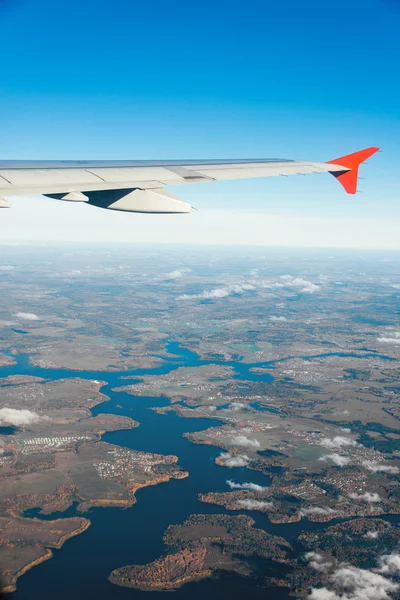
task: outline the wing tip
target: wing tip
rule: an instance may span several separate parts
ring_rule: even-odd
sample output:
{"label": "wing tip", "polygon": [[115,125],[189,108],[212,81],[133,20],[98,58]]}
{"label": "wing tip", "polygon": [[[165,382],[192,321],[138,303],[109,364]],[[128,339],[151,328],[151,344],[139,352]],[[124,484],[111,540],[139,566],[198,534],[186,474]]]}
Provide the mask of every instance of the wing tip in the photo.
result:
{"label": "wing tip", "polygon": [[357,152],[335,159],[329,161],[325,164],[333,164],[337,166],[343,166],[344,170],[342,171],[335,171],[331,172],[340,183],[348,194],[356,194],[357,190],[358,176],[359,165],[381,149],[373,146]]}

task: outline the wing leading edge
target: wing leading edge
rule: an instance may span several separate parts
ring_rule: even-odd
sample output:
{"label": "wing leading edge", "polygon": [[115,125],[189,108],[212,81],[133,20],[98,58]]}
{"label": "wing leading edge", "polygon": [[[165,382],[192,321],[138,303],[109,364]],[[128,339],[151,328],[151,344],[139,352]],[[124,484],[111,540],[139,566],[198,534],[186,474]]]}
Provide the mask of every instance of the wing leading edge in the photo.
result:
{"label": "wing leading edge", "polygon": [[379,149],[372,147],[325,163],[280,159],[211,160],[171,161],[80,161],[76,162],[68,161],[0,161],[0,207],[10,206],[5,197],[22,195],[41,194],[57,199],[75,202],[85,202],[103,208],[133,212],[162,213],[189,213],[192,207],[163,188],[168,185],[173,185],[248,178],[328,172],[335,176],[349,194],[356,194],[358,171],[359,165]]}

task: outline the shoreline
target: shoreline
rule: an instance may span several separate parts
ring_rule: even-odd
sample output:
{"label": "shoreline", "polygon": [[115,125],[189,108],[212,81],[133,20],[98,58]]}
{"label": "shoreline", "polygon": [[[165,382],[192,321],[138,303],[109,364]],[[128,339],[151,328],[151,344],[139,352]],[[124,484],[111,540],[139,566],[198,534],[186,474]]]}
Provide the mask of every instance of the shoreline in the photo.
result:
{"label": "shoreline", "polygon": [[22,568],[15,574],[11,575],[11,583],[8,585],[0,588],[0,593],[11,593],[16,591],[17,587],[17,582],[19,578],[32,568],[48,560],[53,557],[53,552],[49,549],[47,549],[47,552],[43,555],[35,559],[26,565]]}
{"label": "shoreline", "polygon": [[[75,529],[73,531],[67,532],[63,535],[57,541],[53,542],[51,547],[42,546],[44,553],[40,556],[32,560],[16,572],[10,574],[10,584],[0,588],[0,593],[11,593],[16,591],[17,587],[18,579],[28,571],[43,562],[52,558],[53,556],[53,549],[59,550],[64,544],[68,540],[83,533],[91,526],[91,520],[81,517],[74,517],[71,519],[79,520],[79,526]],[[56,527],[57,522],[66,520],[61,518],[62,519],[57,519],[53,522]],[[32,521],[40,521],[40,519],[32,519]],[[11,548],[15,546],[4,546],[7,548]],[[33,547],[40,547],[40,545],[30,546]]]}

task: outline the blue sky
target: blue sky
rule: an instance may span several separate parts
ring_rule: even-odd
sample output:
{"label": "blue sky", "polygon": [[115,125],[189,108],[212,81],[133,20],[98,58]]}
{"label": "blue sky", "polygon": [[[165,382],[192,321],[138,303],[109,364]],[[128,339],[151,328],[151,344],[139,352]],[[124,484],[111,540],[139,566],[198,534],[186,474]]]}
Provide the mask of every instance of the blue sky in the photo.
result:
{"label": "blue sky", "polygon": [[[47,0],[0,0],[0,51],[3,59],[0,82],[0,158],[30,159],[77,158],[109,159],[132,158],[284,157],[325,161],[373,144],[383,148],[362,170],[361,195],[348,198],[333,178],[317,176],[231,182],[185,188],[185,198],[206,211],[214,208],[314,218],[326,218],[400,220],[399,184],[400,138],[400,43],[400,2],[396,0],[338,0],[330,4],[319,0],[274,2],[266,0],[190,2],[150,0],[146,2],[89,0],[58,2]],[[18,217],[7,217],[9,226],[18,228]]]}

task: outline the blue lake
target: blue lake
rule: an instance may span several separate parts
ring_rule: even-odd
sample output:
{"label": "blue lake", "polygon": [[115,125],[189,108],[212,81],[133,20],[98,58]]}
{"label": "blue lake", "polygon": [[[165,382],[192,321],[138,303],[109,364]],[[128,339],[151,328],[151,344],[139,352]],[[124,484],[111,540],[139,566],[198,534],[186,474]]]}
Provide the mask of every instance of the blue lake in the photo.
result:
{"label": "blue lake", "polygon": [[[269,484],[269,478],[260,473],[242,468],[230,468],[217,466],[214,461],[220,452],[218,448],[193,444],[181,436],[185,432],[202,430],[219,423],[214,419],[182,419],[172,411],[162,416],[148,408],[170,404],[165,398],[153,398],[130,395],[124,392],[115,392],[112,388],[130,383],[120,378],[139,376],[145,374],[163,374],[182,366],[195,366],[214,363],[232,366],[238,379],[271,382],[272,376],[268,374],[253,374],[248,369],[257,366],[273,366],[273,362],[247,365],[239,362],[223,363],[216,361],[201,361],[196,354],[181,348],[176,342],[170,342],[165,349],[178,356],[155,369],[142,369],[113,373],[97,371],[77,371],[44,369],[32,366],[27,355],[18,355],[16,366],[0,368],[0,377],[16,374],[33,375],[51,380],[80,377],[107,381],[101,390],[111,400],[92,409],[92,414],[109,413],[128,416],[140,422],[140,426],[132,430],[106,433],[102,439],[111,443],[149,452],[178,455],[178,464],[190,473],[188,478],[138,490],[136,495],[137,503],[129,509],[109,508],[96,508],[85,514],[93,523],[86,532],[66,542],[61,550],[55,550],[53,558],[32,569],[19,579],[16,593],[11,596],[16,600],[58,600],[95,598],[101,600],[160,596],[160,592],[146,592],[118,587],[109,583],[107,578],[113,569],[128,564],[144,564],[157,558],[164,550],[162,539],[165,529],[171,524],[182,523],[191,513],[208,513],[239,514],[214,505],[199,502],[197,495],[201,492],[230,490],[225,480],[230,479],[240,482],[251,481],[265,486]],[[250,580],[227,573],[218,578],[185,585],[174,594],[179,599],[202,598],[206,595],[211,600],[220,600],[223,595],[235,600],[247,595],[250,599],[289,600],[288,590],[282,589],[265,589]],[[301,531],[321,529],[327,525],[304,521],[285,525],[272,525],[262,513],[254,511],[241,511],[255,518],[257,527],[290,540]],[[49,519],[79,515],[75,505],[63,512],[42,517],[37,509],[27,511],[27,516]]]}

